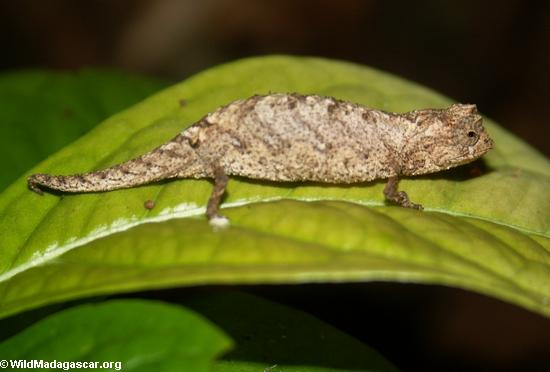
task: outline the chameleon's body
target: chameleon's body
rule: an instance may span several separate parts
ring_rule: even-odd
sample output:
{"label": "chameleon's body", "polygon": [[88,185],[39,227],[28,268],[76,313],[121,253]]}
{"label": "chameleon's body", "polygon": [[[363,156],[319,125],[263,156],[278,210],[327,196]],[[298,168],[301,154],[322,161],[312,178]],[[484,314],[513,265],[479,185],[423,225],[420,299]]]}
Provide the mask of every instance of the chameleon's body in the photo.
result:
{"label": "chameleon's body", "polygon": [[209,114],[165,144],[137,158],[104,170],[72,176],[33,175],[27,180],[31,189],[41,193],[39,186],[66,192],[98,192],[130,187],[170,178],[214,178],[215,186],[208,205],[207,214],[210,219],[218,218],[218,208],[225,189],[228,175],[275,181],[312,181],[341,184],[369,181],[377,179],[390,179],[384,193],[387,198],[405,207],[421,208],[409,201],[405,193],[397,191],[397,177],[425,174],[435,172],[473,161],[487,152],[493,144],[482,125],[475,106],[455,104],[446,109],[429,109],[413,111],[403,114],[393,114],[326,97],[291,94],[272,94],[236,101]]}

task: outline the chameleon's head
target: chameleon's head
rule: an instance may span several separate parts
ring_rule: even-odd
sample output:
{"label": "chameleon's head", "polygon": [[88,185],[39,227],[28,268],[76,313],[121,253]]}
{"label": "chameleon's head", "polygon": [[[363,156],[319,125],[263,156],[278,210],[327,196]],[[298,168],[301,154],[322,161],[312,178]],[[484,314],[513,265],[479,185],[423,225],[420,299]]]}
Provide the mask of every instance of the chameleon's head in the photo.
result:
{"label": "chameleon's head", "polygon": [[493,143],[482,124],[482,118],[479,114],[475,105],[467,104],[454,104],[446,109],[440,110],[429,109],[416,111],[409,113],[410,117],[414,121],[417,131],[406,146],[405,157],[410,158],[402,172],[407,175],[414,175],[435,172],[471,162],[480,157],[492,148]]}

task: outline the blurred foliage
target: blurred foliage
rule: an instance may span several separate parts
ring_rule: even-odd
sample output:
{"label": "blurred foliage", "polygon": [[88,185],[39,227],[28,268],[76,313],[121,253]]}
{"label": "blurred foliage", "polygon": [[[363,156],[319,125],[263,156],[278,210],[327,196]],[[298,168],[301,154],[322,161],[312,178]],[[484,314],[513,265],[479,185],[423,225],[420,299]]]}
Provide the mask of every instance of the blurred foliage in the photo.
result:
{"label": "blurred foliage", "polygon": [[1,141],[0,158],[5,159],[0,179],[0,191],[27,170],[58,150],[81,136],[106,118],[143,99],[166,85],[158,80],[139,77],[113,71],[83,70],[75,73],[34,70],[30,71],[11,72],[0,74],[0,134]]}

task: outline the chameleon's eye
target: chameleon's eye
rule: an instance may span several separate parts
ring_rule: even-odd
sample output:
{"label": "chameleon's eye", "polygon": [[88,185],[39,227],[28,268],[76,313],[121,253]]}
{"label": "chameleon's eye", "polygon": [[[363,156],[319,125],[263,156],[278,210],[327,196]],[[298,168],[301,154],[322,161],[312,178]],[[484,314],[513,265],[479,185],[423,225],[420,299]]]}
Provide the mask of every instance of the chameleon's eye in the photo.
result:
{"label": "chameleon's eye", "polygon": [[479,138],[479,136],[477,132],[471,130],[467,132],[468,140],[469,141],[471,146],[475,145],[477,142]]}

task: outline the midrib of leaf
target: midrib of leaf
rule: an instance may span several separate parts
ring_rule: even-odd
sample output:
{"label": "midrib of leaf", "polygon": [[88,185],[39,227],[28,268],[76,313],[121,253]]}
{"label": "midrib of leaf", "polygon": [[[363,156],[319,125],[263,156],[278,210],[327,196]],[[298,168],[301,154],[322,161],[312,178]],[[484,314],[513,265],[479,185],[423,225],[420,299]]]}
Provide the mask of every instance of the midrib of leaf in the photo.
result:
{"label": "midrib of leaf", "polygon": [[[142,216],[125,224],[116,223],[116,227],[108,227],[105,229],[101,229],[99,233],[94,233],[86,235],[79,239],[73,241],[68,244],[57,245],[55,249],[48,250],[46,254],[30,260],[25,264],[19,266],[0,274],[0,282],[9,279],[15,275],[31,267],[47,263],[72,249],[77,248],[90,242],[115,233],[122,232],[144,223],[156,223],[165,221],[176,218],[185,218],[197,216],[203,216],[205,213],[205,207],[196,205],[189,205],[185,203],[180,204],[182,205],[173,207],[179,212],[147,217],[152,211],[146,210]],[[221,209],[234,208],[256,203],[266,203],[288,199],[307,202],[322,201],[345,201],[362,206],[385,206],[384,202],[369,201],[365,202],[354,200],[323,198],[316,198],[312,197],[306,198],[294,197],[291,190],[286,196],[279,197],[243,199],[223,204]],[[550,238],[549,235],[540,233],[496,220],[443,209],[425,207],[424,212],[434,212],[446,214],[457,217],[462,217],[476,219],[489,222],[516,230],[526,234],[537,235],[546,239]],[[33,236],[38,227],[46,220],[53,207],[43,216],[28,237],[23,245],[25,245]],[[166,186],[161,186],[156,196],[160,196],[164,191]],[[14,262],[19,257],[16,256]]]}

